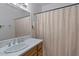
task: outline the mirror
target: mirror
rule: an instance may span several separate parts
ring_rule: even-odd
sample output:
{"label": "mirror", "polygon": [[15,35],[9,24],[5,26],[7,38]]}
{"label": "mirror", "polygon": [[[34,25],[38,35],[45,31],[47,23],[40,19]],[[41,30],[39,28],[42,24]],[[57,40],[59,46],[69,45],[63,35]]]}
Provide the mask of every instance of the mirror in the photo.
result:
{"label": "mirror", "polygon": [[28,5],[25,3],[1,3],[0,6],[0,26],[1,24],[0,29],[0,40],[4,40],[13,38],[18,37],[24,36],[27,35],[31,35],[31,24],[30,13],[28,9]]}

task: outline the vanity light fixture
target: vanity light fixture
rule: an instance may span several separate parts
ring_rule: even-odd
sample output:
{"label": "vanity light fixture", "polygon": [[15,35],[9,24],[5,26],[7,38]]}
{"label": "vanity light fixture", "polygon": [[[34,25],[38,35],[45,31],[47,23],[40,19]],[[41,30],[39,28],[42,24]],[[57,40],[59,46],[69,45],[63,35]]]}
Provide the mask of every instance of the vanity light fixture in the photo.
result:
{"label": "vanity light fixture", "polygon": [[27,6],[28,8],[28,3],[9,3],[9,5],[14,6],[14,7],[22,9],[29,12]]}

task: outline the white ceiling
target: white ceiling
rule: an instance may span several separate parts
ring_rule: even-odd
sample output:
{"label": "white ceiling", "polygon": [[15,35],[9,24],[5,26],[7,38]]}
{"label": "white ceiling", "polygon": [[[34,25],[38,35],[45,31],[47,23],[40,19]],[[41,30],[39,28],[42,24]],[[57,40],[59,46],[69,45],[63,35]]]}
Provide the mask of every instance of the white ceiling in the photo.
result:
{"label": "white ceiling", "polygon": [[62,7],[69,5],[71,5],[71,3],[28,3],[31,5],[31,9],[28,10],[33,10],[31,11],[35,13],[48,10],[57,8]]}
{"label": "white ceiling", "polygon": [[52,3],[37,3],[40,4],[42,6],[44,6]]}
{"label": "white ceiling", "polygon": [[72,4],[70,3],[33,3],[35,4],[43,6],[45,6],[49,4],[55,5],[62,4]]}

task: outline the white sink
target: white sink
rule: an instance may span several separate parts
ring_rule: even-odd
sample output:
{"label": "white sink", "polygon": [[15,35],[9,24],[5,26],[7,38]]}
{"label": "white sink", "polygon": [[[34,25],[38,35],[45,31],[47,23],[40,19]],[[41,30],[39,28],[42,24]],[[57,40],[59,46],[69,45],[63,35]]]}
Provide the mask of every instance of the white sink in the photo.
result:
{"label": "white sink", "polygon": [[24,49],[28,47],[28,45],[24,44],[17,44],[19,45],[15,45],[8,48],[3,52],[7,53],[13,53]]}

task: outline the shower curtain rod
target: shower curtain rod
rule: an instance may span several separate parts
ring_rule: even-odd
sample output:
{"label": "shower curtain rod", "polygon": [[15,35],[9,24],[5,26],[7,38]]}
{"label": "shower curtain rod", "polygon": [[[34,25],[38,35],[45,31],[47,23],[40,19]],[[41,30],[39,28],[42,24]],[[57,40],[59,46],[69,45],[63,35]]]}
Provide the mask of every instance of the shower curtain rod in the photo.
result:
{"label": "shower curtain rod", "polygon": [[66,6],[53,9],[49,10],[36,13],[33,14],[37,15],[35,14],[45,13],[46,12],[55,10],[68,7],[76,5],[78,5],[79,3],[75,3],[75,4],[68,5]]}

